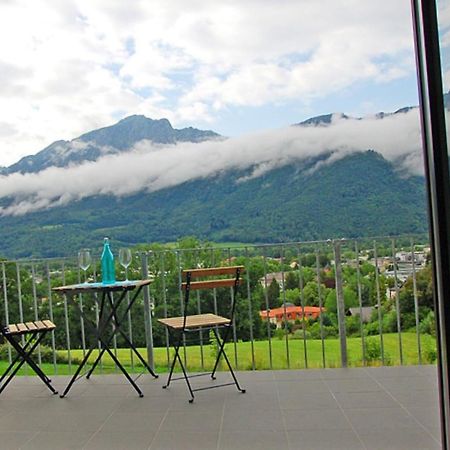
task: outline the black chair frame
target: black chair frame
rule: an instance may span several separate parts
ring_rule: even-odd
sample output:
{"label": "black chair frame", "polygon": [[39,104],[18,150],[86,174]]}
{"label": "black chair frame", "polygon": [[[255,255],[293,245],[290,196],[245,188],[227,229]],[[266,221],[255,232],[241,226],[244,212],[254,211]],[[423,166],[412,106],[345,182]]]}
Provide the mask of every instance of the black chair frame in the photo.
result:
{"label": "black chair frame", "polygon": [[[0,393],[2,393],[23,365],[27,363],[30,367],[39,377],[54,395],[58,393],[51,384],[51,379],[47,377],[37,363],[32,359],[31,355],[41,342],[45,336],[55,328],[52,323],[52,327],[47,327],[41,322],[29,322],[30,326],[32,325],[37,329],[29,329],[17,330],[17,325],[2,326],[0,330],[1,334],[17,352],[16,356],[11,361],[8,367],[0,378]],[[26,335],[30,336],[21,343],[22,339]],[[37,323],[44,325],[44,326],[36,326]],[[13,332],[12,327],[16,328]],[[24,324],[18,324],[23,326]],[[44,321],[49,323],[49,321]]]}
{"label": "black chair frame", "polygon": [[[204,269],[190,269],[182,271],[186,281],[182,284],[182,288],[185,292],[183,307],[183,316],[178,318],[159,319],[159,322],[167,326],[172,342],[175,342],[174,348],[175,352],[166,384],[162,388],[167,389],[172,381],[181,380],[185,380],[190,394],[189,402],[193,404],[194,398],[194,392],[212,389],[226,386],[235,385],[239,392],[244,393],[247,391],[240,386],[231,364],[225,350],[225,345],[228,340],[233,325],[236,305],[236,298],[240,281],[240,276],[243,271],[243,267],[238,266],[234,267],[228,267]],[[190,317],[200,317],[201,315],[193,316],[189,316],[187,312],[191,289],[207,289],[226,286],[232,287],[232,296],[230,317],[226,319],[220,316],[214,316],[209,325],[202,325],[190,328],[188,323]],[[190,333],[207,331],[212,330],[219,346],[219,350],[217,354],[212,372],[190,375],[188,375],[185,365],[180,355],[180,349],[185,341],[186,335]],[[233,382],[211,385],[203,387],[193,388],[189,380],[191,378],[209,375],[213,381],[216,379],[216,374],[220,359],[222,355],[233,379]],[[231,269],[235,276],[233,280],[229,279],[193,282],[192,279],[202,275],[207,276],[218,273],[230,273]],[[177,360],[179,362],[184,376],[174,378],[172,377]],[[175,319],[182,319],[182,325],[175,326],[171,326],[170,321]],[[225,331],[222,338],[217,330],[225,328]]]}

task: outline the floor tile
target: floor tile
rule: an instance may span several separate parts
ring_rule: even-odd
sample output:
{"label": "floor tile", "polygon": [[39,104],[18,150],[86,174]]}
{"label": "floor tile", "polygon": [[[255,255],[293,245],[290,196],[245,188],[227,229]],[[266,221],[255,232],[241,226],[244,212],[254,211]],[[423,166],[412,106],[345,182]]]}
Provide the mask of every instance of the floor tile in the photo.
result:
{"label": "floor tile", "polygon": [[319,430],[288,431],[287,434],[289,442],[289,449],[314,450],[365,450],[363,444],[352,430],[338,429],[333,430]]}
{"label": "floor tile", "polygon": [[266,410],[255,410],[251,412],[247,410],[243,410],[234,408],[225,408],[223,416],[222,426],[221,430],[225,432],[242,431],[284,431],[284,425],[283,418],[278,409]]}
{"label": "floor tile", "polygon": [[165,417],[161,425],[161,431],[196,431],[204,429],[212,432],[219,431],[220,426],[221,424],[223,411],[221,410],[213,412],[198,412],[194,411],[190,413],[186,413],[182,411],[169,411]]}
{"label": "floor tile", "polygon": [[239,432],[222,432],[220,436],[218,450],[263,450],[286,449],[288,448],[288,443],[286,434],[283,432],[259,431],[243,431]]}
{"label": "floor tile", "polygon": [[317,380],[321,378],[321,369],[309,369],[307,370],[303,370],[299,371],[293,370],[277,370],[273,371],[273,376],[276,381],[296,381],[313,380]]}
{"label": "floor tile", "polygon": [[407,408],[413,406],[419,405],[423,407],[432,407],[438,405],[438,395],[436,391],[408,390],[410,391],[396,392],[391,394],[401,405]]}
{"label": "floor tile", "polygon": [[103,431],[115,431],[132,432],[145,429],[148,430],[158,430],[166,413],[158,412],[152,412],[149,408],[149,412],[133,413],[115,412],[102,424],[101,429]]}
{"label": "floor tile", "polygon": [[1,448],[7,450],[15,450],[20,448],[33,438],[38,432],[26,431],[19,432],[9,431],[0,431],[0,438]]}
{"label": "floor tile", "polygon": [[327,393],[329,390],[327,385],[328,384],[321,380],[309,380],[299,381],[291,381],[277,382],[276,386],[278,393],[290,393],[294,392],[300,394],[304,394]]}
{"label": "floor tile", "polygon": [[420,376],[420,372],[416,366],[385,366],[383,367],[369,367],[364,369],[368,375],[375,378],[394,377]]}
{"label": "floor tile", "polygon": [[290,393],[280,393],[279,400],[281,409],[299,409],[303,408],[312,410],[315,409],[334,409],[338,408],[338,404],[333,396],[330,392],[323,392],[312,394],[297,394],[294,390]]}
{"label": "floor tile", "polygon": [[153,412],[164,412],[168,411],[174,400],[170,396],[164,397],[155,397],[153,398],[146,396],[142,398],[128,397],[119,401],[114,407],[114,411],[125,413],[140,413],[144,414],[150,411]]}
{"label": "floor tile", "polygon": [[383,387],[378,384],[375,380],[368,378],[356,378],[354,379],[348,378],[344,379],[330,379],[326,380],[326,386],[334,393],[364,392],[378,392],[383,390]]}
{"label": "floor tile", "polygon": [[324,380],[335,379],[348,379],[363,378],[367,378],[367,373],[365,368],[330,368],[328,369],[324,369],[319,371],[318,375]]}
{"label": "floor tile", "polygon": [[378,392],[349,392],[343,393],[341,392],[334,394],[337,401],[341,408],[347,409],[364,408],[399,408],[401,405],[389,395],[383,391]]}
{"label": "floor tile", "polygon": [[45,428],[50,424],[52,419],[49,415],[36,413],[18,412],[13,412],[9,414],[0,417],[0,431],[9,431],[18,432],[29,431],[36,432],[41,430]]}
{"label": "floor tile", "polygon": [[47,431],[73,431],[78,430],[84,432],[92,432],[97,431],[106,420],[107,419],[107,415],[103,413],[91,413],[87,411],[85,412],[80,412],[62,413],[53,416],[51,421],[43,429]]}
{"label": "floor tile", "polygon": [[359,408],[357,409],[346,409],[345,413],[352,425],[358,432],[364,430],[399,428],[411,428],[416,429],[418,426],[417,421],[406,411],[402,408],[373,408],[363,409]]}
{"label": "floor tile", "polygon": [[345,414],[340,409],[322,410],[314,410],[302,409],[300,410],[283,410],[283,417],[286,430],[290,431],[313,430],[318,430],[351,429],[350,423]]}
{"label": "floor tile", "polygon": [[364,443],[368,450],[437,450],[441,448],[439,443],[431,436],[420,429],[406,429],[381,428],[376,430],[369,430],[358,433],[360,438]]}
{"label": "floor tile", "polygon": [[156,433],[155,431],[142,430],[138,432],[137,431],[126,433],[122,432],[100,431],[94,434],[93,437],[81,448],[88,450],[147,450],[149,447]]}
{"label": "floor tile", "polygon": [[406,410],[420,423],[425,426],[430,427],[435,427],[439,425],[440,421],[440,414],[439,409],[437,404],[431,407],[421,407],[417,405],[412,407],[407,407]]}
{"label": "floor tile", "polygon": [[34,437],[24,445],[21,448],[21,450],[59,450],[63,449],[68,450],[77,449],[81,449],[93,434],[94,433],[89,433],[77,431],[41,431]]}
{"label": "floor tile", "polygon": [[218,440],[219,433],[206,431],[202,432],[198,431],[194,432],[184,432],[182,433],[174,431],[161,431],[156,435],[151,444],[150,450],[207,450],[216,449]]}

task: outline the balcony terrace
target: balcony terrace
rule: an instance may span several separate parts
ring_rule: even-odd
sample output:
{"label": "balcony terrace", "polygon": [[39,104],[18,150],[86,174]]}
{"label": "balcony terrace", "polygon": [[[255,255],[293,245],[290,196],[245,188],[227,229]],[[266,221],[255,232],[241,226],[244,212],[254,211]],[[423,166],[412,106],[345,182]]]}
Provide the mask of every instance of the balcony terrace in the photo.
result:
{"label": "balcony terrace", "polygon": [[[168,390],[161,390],[162,380],[154,380],[149,374],[139,377],[138,382],[146,395],[140,399],[121,375],[94,376],[91,380],[81,379],[66,398],[53,397],[37,377],[17,377],[0,398],[0,436],[1,448],[8,449],[165,449],[239,449],[372,450],[380,449],[421,450],[440,448],[440,438],[436,380],[436,366],[410,366],[343,369],[323,369],[238,372],[239,379],[247,389],[247,394],[240,394],[232,387],[199,393],[193,405],[188,403],[185,382],[174,383]],[[56,376],[52,381],[61,390],[67,382],[67,376]]]}
{"label": "balcony terrace", "polygon": [[[53,397],[37,377],[32,377],[26,368],[0,396],[0,448],[208,449],[440,449],[440,432],[436,365],[430,363],[434,338],[424,331],[424,317],[418,287],[425,262],[416,258],[426,250],[426,242],[405,238],[398,239],[358,241],[332,241],[229,248],[195,248],[145,252],[136,256],[128,274],[132,279],[154,277],[154,282],[128,316],[127,330],[130,338],[161,376],[157,381],[149,375],[139,375],[140,367],[117,336],[112,346],[144,392],[144,398],[139,398],[123,376],[118,374],[109,358],[104,358],[98,371],[90,380],[80,379],[66,398]],[[189,404],[184,381],[173,383],[168,390],[162,390],[171,352],[167,335],[158,328],[156,318],[164,317],[180,308],[180,270],[184,267],[207,266],[217,261],[243,264],[246,269],[245,279],[237,300],[240,309],[227,352],[247,393],[241,395],[232,387],[198,393],[194,404]],[[1,261],[0,310],[8,323],[51,318],[58,328],[36,352],[36,358],[44,367],[58,390],[63,389],[89,344],[90,334],[85,322],[73,312],[67,298],[52,291],[53,286],[84,280],[74,259]],[[260,316],[259,311],[270,310],[270,275],[276,272],[281,279],[277,300],[285,311],[294,291],[297,304],[303,307],[311,302],[320,307],[334,307],[334,320],[321,316],[297,323],[286,316],[283,320],[291,325],[274,324]],[[196,345],[183,347],[183,356],[190,371],[207,371],[215,347],[209,336],[199,334]],[[409,304],[400,295],[403,283],[396,273],[396,258],[400,250],[410,256],[410,263],[402,266],[414,288]],[[353,318],[353,329],[347,328],[348,292],[351,286],[355,293],[352,306],[358,310],[370,304],[373,308],[371,331],[362,316]],[[90,296],[80,295],[77,300],[94,320],[98,311]],[[0,369],[12,356],[5,345],[0,353]],[[220,295],[209,298],[209,306],[220,311]],[[194,295],[194,311],[203,312],[203,301]],[[95,281],[99,267],[91,267],[88,278]],[[224,371],[219,373],[221,379],[228,376]],[[369,338],[376,348],[368,348]]]}

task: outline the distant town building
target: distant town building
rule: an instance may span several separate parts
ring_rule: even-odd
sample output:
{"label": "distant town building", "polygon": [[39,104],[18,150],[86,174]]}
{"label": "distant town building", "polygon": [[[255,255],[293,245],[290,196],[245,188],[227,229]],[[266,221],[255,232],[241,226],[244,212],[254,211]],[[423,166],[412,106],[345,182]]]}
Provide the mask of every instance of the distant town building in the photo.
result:
{"label": "distant town building", "polygon": [[357,307],[352,307],[348,309],[347,315],[352,316],[361,316],[361,320],[365,323],[370,322],[371,317],[374,310],[374,307],[370,306],[366,306],[361,308]]}
{"label": "distant town building", "polygon": [[263,310],[259,312],[260,316],[262,320],[269,320],[270,323],[276,324],[277,328],[281,328],[283,323],[285,319],[289,322],[293,323],[297,320],[308,319],[314,319],[318,318],[321,312],[321,311],[325,313],[326,309],[322,307],[306,306],[303,308],[300,306],[293,305],[291,304],[287,304],[285,309],[285,307],[274,308],[269,310]]}
{"label": "distant town building", "polygon": [[[397,279],[402,283],[416,271],[420,271],[425,267],[428,250],[424,249],[423,251],[417,251],[413,253],[410,251],[399,251],[395,253],[395,257],[390,256],[384,257],[378,257],[376,261],[373,257],[367,262],[378,266],[379,272],[388,277],[393,277],[397,276]],[[414,258],[414,268],[413,265],[413,256]]]}
{"label": "distant town building", "polygon": [[265,277],[260,278],[260,282],[263,287],[269,286],[272,282],[274,280],[277,282],[280,287],[280,289],[283,289],[286,275],[286,273],[282,272],[275,272],[271,273],[267,273]]}

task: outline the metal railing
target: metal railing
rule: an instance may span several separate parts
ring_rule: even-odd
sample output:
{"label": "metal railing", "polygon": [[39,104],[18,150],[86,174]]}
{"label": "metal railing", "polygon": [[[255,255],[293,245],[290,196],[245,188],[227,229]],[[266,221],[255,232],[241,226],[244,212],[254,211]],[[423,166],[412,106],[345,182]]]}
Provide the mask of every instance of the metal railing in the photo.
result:
{"label": "metal railing", "polygon": [[[426,268],[426,238],[401,236],[396,238],[381,238],[358,240],[336,240],[243,246],[160,249],[136,253],[127,274],[117,265],[117,279],[154,277],[154,281],[133,310],[128,313],[126,326],[130,340],[141,349],[151,365],[161,371],[166,369],[171,358],[171,348],[167,331],[157,323],[157,318],[179,315],[183,306],[181,284],[182,268],[203,267],[238,263],[245,266],[245,276],[237,297],[237,317],[232,326],[232,339],[228,346],[228,352],[238,370],[274,369],[281,368],[342,367],[373,364],[419,364],[432,362],[433,348],[424,351],[423,339],[432,348],[434,339],[427,334],[424,326],[430,308],[419,294],[423,292],[424,276],[419,273]],[[89,346],[89,330],[66,298],[51,291],[53,286],[82,282],[76,258],[1,261],[0,317],[3,324],[48,318],[56,323],[57,328],[37,352],[38,363],[51,363],[56,374],[63,366],[69,373]],[[184,342],[182,357],[190,368],[206,370],[215,348],[207,332],[199,332],[194,343]],[[224,314],[224,292],[215,292],[205,299],[199,291],[192,298],[192,313],[211,311]],[[98,321],[97,303],[80,295],[76,299],[88,315]],[[323,312],[316,317],[306,320],[309,306],[316,306]],[[98,263],[89,269],[89,280],[97,281]],[[121,340],[118,336],[113,342],[115,353],[123,352]],[[11,349],[4,346],[0,358],[11,360]],[[130,351],[128,365],[134,370],[138,365]],[[111,370],[106,360],[99,370]]]}

